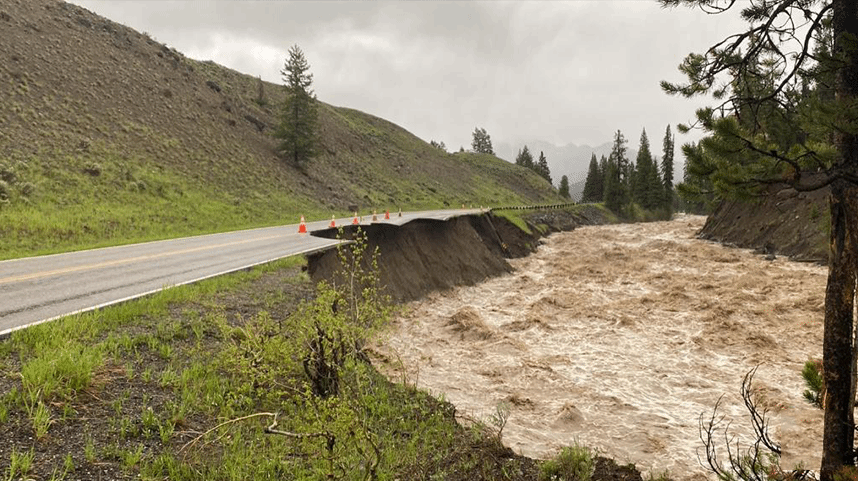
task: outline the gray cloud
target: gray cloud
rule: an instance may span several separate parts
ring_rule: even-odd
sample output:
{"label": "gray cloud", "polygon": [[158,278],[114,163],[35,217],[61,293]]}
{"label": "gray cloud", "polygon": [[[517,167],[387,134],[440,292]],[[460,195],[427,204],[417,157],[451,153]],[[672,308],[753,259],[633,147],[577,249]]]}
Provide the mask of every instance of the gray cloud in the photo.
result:
{"label": "gray cloud", "polygon": [[695,10],[662,10],[655,2],[637,0],[492,2],[460,1],[357,2],[255,1],[73,0],[92,11],[149,34],[192,57],[209,60],[277,83],[288,46],[299,44],[309,60],[319,98],[327,103],[359,109],[389,119],[425,139],[443,140],[450,148],[468,147],[474,126],[485,127],[496,142],[518,143],[530,139],[541,139],[560,145],[568,143],[596,145],[610,140],[613,132],[620,128],[635,146],[642,128],[646,127],[653,142],[659,141],[665,125],[692,120],[694,108],[704,103],[668,97],[659,90],[658,82],[663,79],[681,80],[676,67],[687,53],[704,50],[717,40],[741,27],[737,20],[712,17]]}

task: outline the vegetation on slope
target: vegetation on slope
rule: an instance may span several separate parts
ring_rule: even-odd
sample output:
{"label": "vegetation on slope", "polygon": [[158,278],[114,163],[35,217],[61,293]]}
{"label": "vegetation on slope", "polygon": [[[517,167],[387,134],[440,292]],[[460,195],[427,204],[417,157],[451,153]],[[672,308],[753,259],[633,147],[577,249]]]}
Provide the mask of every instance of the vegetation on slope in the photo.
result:
{"label": "vegetation on slope", "polygon": [[422,209],[465,204],[484,205],[557,201],[558,197],[549,184],[536,175],[489,155],[469,153],[447,154],[388,121],[355,110],[321,104],[319,110],[320,155],[302,170],[277,156],[274,132],[284,88],[209,62],[194,61],[146,36],[76,6],[52,0],[5,1],[0,16],[0,98],[0,215],[0,258],[234,229],[295,222],[301,214],[313,219],[348,213],[350,205],[362,209]]}

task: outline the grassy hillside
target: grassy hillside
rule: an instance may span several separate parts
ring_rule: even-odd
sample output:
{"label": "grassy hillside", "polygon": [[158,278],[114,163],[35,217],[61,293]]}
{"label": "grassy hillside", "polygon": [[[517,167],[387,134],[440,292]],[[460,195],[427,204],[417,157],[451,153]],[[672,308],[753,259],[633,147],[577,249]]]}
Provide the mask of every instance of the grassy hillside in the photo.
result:
{"label": "grassy hillside", "polygon": [[322,104],[320,114],[322,153],[303,173],[278,157],[272,133],[282,96],[281,87],[209,62],[198,62],[142,34],[73,5],[51,0],[9,0],[0,5],[0,179],[0,258],[298,221],[300,214],[314,219],[347,212],[350,204],[365,210],[429,208],[463,204],[486,205],[556,201],[550,186],[533,173],[488,155],[442,153],[395,124],[359,111]]}

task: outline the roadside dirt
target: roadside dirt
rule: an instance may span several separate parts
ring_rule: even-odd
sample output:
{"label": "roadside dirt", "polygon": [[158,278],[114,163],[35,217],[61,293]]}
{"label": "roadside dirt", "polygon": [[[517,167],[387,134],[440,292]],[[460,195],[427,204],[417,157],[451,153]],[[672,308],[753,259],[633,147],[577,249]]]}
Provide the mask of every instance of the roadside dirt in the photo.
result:
{"label": "roadside dirt", "polygon": [[783,445],[784,465],[818,466],[823,412],[804,402],[801,369],[807,359],[820,358],[825,268],[812,264],[792,262],[781,256],[771,262],[751,251],[724,247],[695,237],[706,219],[688,215],[669,222],[586,227],[548,237],[534,255],[512,261],[513,273],[472,286],[455,288],[409,304],[379,349],[390,359],[402,361],[385,367],[392,378],[405,379],[444,397],[467,415],[487,419],[501,402],[512,408],[503,438],[506,444],[524,455],[545,458],[576,442],[596,448],[604,455],[658,473],[667,468],[675,479],[705,479],[706,472],[696,460],[699,447],[698,418],[709,415],[718,398],[724,396],[723,412],[741,443],[752,433],[738,392],[744,374],[759,364],[754,390],[771,412],[773,437]]}
{"label": "roadside dirt", "polygon": [[[527,234],[503,217],[488,214],[456,218],[448,221],[414,221],[399,227],[380,223],[360,227],[367,233],[370,251],[378,247],[382,253],[379,264],[381,283],[393,300],[398,302],[415,300],[431,292],[447,290],[456,286],[473,285],[492,277],[511,272],[512,268],[506,259],[527,256],[539,246],[541,235],[532,224],[533,234]],[[551,231],[571,230],[579,226],[605,221],[596,208],[582,208],[582,212],[556,211],[532,213],[529,218]],[[308,270],[314,281],[331,278],[338,269],[339,261],[335,249],[308,257]],[[353,238],[354,230],[348,225],[343,233],[346,238]],[[339,234],[332,229],[320,234],[325,237],[334,238]]]}

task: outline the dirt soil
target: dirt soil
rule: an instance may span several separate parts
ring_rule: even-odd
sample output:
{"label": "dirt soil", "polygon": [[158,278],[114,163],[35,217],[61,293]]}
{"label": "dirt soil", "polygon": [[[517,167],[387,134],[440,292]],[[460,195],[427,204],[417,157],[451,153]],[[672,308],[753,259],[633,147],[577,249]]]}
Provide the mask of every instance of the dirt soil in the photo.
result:
{"label": "dirt soil", "polygon": [[827,200],[829,190],[823,189],[813,192],[801,193],[791,189],[774,189],[756,202],[723,201],[708,218],[700,233],[702,238],[746,248],[755,249],[767,254],[785,255],[796,261],[827,262],[828,230],[830,224]]}
{"label": "dirt soil", "polygon": [[749,250],[730,248],[696,238],[705,218],[689,215],[669,222],[585,227],[549,236],[534,255],[510,261],[514,272],[470,287],[458,287],[409,304],[385,343],[388,358],[402,360],[387,367],[391,376],[405,377],[455,404],[460,412],[476,417],[489,417],[501,402],[512,407],[503,440],[517,452],[539,458],[550,457],[563,446],[578,442],[598,449],[602,454],[659,474],[666,468],[678,479],[705,479],[706,471],[698,463],[698,417],[709,416],[717,400],[724,395],[722,412],[739,442],[747,442],[751,429],[738,391],[744,374],[759,364],[753,390],[772,416],[772,436],[782,445],[784,466],[818,466],[823,412],[804,401],[801,369],[806,360],[820,358],[821,349],[825,267],[789,261],[785,256],[770,260]]}

